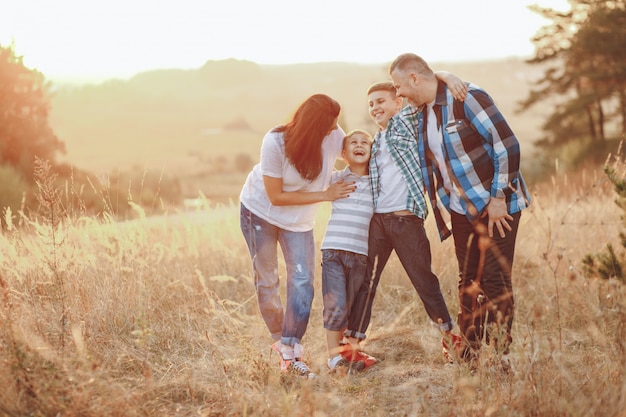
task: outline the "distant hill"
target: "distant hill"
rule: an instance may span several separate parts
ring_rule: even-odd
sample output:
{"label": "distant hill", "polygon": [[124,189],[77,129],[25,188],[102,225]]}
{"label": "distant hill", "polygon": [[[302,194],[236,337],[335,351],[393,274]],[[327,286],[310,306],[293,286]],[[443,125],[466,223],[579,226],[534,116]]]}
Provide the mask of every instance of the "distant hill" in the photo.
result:
{"label": "distant hill", "polygon": [[[376,130],[367,113],[366,90],[372,83],[388,79],[387,65],[368,65],[345,63],[324,63],[271,66],[231,59],[207,62],[201,67],[193,70],[165,69],[142,72],[128,79],[113,79],[101,83],[75,86],[59,86],[53,98],[50,119],[53,128],[67,148],[66,161],[80,168],[101,171],[138,167],[162,169],[171,175],[184,177],[233,168],[236,158],[248,157],[252,162],[256,161],[262,135],[274,125],[284,122],[299,103],[313,93],[327,93],[342,104],[342,126],[347,130],[357,128]],[[530,81],[540,76],[541,70],[518,59],[507,59],[502,61],[432,65],[434,70],[447,70],[486,89],[498,104],[522,142],[530,148],[534,140],[538,138],[545,114],[539,109],[519,115],[515,113],[517,103],[528,95]]]}

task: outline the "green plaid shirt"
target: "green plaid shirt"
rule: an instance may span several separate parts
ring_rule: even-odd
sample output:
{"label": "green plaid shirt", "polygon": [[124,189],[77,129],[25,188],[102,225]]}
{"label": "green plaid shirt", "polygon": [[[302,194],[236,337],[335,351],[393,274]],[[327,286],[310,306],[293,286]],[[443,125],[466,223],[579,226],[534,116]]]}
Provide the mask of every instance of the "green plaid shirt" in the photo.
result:
{"label": "green plaid shirt", "polygon": [[390,119],[383,135],[380,131],[376,133],[372,147],[369,171],[375,208],[380,192],[379,172],[376,157],[380,148],[380,141],[385,140],[390,154],[396,165],[402,173],[409,190],[406,209],[422,219],[426,219],[428,212],[426,201],[424,183],[419,159],[417,127],[422,115],[418,109],[410,106],[406,106]]}

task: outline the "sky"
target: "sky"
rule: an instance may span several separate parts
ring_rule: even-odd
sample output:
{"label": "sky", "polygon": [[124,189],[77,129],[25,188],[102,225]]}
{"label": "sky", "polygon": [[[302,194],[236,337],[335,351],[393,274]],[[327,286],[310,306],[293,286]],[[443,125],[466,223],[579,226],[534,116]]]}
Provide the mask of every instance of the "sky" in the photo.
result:
{"label": "sky", "polygon": [[94,80],[129,77],[144,70],[172,68],[192,69],[201,67],[206,61],[233,58],[265,64],[280,64],[320,62],[388,63],[400,53],[414,52],[431,62],[457,62],[533,56],[534,48],[530,39],[547,21],[526,8],[530,3],[561,10],[569,10],[568,0],[317,0],[313,1],[283,0],[100,0],[15,0],[3,6],[0,15],[0,46],[14,45],[16,54],[23,57],[25,65],[38,70],[51,80]]}

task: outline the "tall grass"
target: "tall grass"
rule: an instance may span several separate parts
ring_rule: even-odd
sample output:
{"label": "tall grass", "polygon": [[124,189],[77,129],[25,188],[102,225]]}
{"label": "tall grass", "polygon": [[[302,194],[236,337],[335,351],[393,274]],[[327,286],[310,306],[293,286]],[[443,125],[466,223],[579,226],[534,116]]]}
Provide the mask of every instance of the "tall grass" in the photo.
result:
{"label": "tall grass", "polygon": [[[552,179],[533,191],[533,205],[522,215],[514,268],[516,316],[512,349],[513,375],[502,375],[490,366],[491,353],[486,348],[478,372],[473,374],[462,366],[444,363],[438,331],[432,327],[398,260],[393,256],[381,280],[366,347],[381,363],[358,375],[340,378],[325,373],[325,338],[321,323],[321,282],[318,270],[311,322],[304,341],[309,362],[320,374],[314,381],[280,379],[276,358],[269,355],[270,338],[257,309],[249,257],[238,224],[238,207],[234,203],[156,218],[139,214],[137,220],[119,223],[106,216],[101,219],[65,215],[57,224],[26,219],[22,228],[9,227],[0,237],[0,289],[3,302],[0,311],[0,415],[9,416],[326,416],[626,416],[626,288],[614,282],[584,278],[580,261],[586,253],[598,251],[617,237],[621,224],[610,186],[599,173],[582,174],[574,178]],[[433,253],[433,270],[438,274],[451,314],[459,308],[456,293],[457,268],[451,241],[439,243],[431,217],[426,223]],[[324,206],[318,217],[316,240],[321,241],[329,206]],[[60,278],[64,287],[60,296],[58,288]]]}

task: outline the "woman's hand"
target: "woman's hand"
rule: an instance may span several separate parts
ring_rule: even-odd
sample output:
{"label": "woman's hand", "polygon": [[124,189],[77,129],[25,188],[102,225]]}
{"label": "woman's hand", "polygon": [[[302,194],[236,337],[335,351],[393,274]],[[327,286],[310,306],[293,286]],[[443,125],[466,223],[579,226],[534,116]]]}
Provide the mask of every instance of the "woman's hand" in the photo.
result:
{"label": "woman's hand", "polygon": [[287,192],[283,190],[283,183],[282,178],[263,176],[266,191],[271,204],[276,206],[299,205],[313,204],[325,201],[334,201],[340,198],[347,198],[356,188],[355,181],[347,182],[341,180],[331,185],[324,191],[315,191],[311,192],[305,191],[299,191]]}
{"label": "woman's hand", "polygon": [[334,201],[341,198],[347,198],[350,194],[356,190],[356,186],[354,181],[348,182],[343,181],[345,180],[339,180],[339,181],[330,185],[325,192],[325,201]]}

